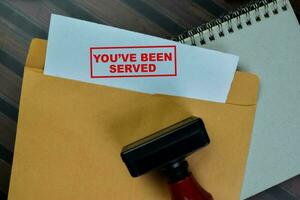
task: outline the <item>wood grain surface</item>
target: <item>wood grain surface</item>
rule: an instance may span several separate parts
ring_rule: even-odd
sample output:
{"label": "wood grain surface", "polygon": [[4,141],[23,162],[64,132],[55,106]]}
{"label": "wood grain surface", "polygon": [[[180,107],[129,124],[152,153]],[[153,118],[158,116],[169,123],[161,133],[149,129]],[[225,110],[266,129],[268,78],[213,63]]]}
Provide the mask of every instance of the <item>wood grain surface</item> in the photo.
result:
{"label": "wood grain surface", "polygon": [[[54,13],[86,20],[108,25],[165,38],[169,38],[191,28],[202,24],[216,18],[226,12],[234,9],[248,2],[245,0],[63,0],[0,0],[0,200],[7,199],[9,184],[10,171],[12,163],[20,94],[22,82],[23,68],[28,49],[31,39],[35,37],[47,39],[50,17],[51,13]],[[293,200],[300,199],[300,175],[281,184],[267,190],[253,197],[248,200]],[[300,11],[300,0],[291,0],[291,1],[299,21]]]}

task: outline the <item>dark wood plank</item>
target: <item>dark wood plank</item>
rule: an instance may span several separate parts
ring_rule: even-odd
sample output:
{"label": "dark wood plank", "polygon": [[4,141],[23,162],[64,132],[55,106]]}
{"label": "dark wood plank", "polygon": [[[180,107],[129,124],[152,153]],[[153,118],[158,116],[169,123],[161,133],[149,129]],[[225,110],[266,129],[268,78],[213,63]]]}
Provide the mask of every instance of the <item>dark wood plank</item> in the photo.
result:
{"label": "dark wood plank", "polygon": [[[19,13],[20,16],[24,16],[26,23],[30,22],[39,29],[47,33],[49,28],[50,18],[51,13],[53,12],[58,14],[67,15],[67,12],[66,12],[62,10],[50,3],[46,1],[19,1],[3,0],[9,7],[13,8],[16,13]],[[34,33],[30,33],[30,36],[37,37],[38,37],[38,35],[34,35]]]}
{"label": "dark wood plank", "polygon": [[18,10],[10,6],[9,2],[1,1],[0,4],[0,10],[1,16],[5,19],[9,20],[11,24],[13,24],[21,29],[26,33],[30,35],[37,35],[42,38],[44,38],[47,36],[47,32],[42,29],[34,23],[27,19],[27,17],[23,15],[23,13],[18,12]]}
{"label": "dark wood plank", "polygon": [[0,12],[0,35],[1,33],[0,42],[1,52],[0,62],[14,72],[19,75],[22,76],[23,69],[23,65],[25,61],[29,44],[31,39],[31,37],[25,33],[20,28],[13,24],[2,16]]}
{"label": "dark wood plank", "polygon": [[214,17],[214,15],[207,11],[207,10],[200,6],[192,0],[178,1],[161,1],[157,0],[149,1],[144,0],[144,2],[154,8],[159,12],[162,13],[167,16],[173,21],[178,24],[185,29],[190,29],[199,25],[205,22],[212,20]]}
{"label": "dark wood plank", "polygon": [[1,168],[0,173],[0,191],[5,194],[9,193],[8,192],[9,184],[10,175],[11,171],[11,166],[4,161],[0,159],[0,170]]}
{"label": "dark wood plank", "polygon": [[162,27],[170,33],[173,34],[179,34],[184,31],[184,28],[177,24],[163,13],[158,12],[155,8],[149,5],[143,1],[122,0],[121,0],[122,2],[126,4],[140,14],[149,19],[155,23]]}
{"label": "dark wood plank", "polygon": [[18,75],[0,63],[0,97],[1,95],[3,99],[5,96],[7,100],[8,98],[13,105],[14,106],[18,108],[21,89],[22,78]]}
{"label": "dark wood plank", "polygon": [[250,198],[247,200],[298,200],[298,199],[295,195],[284,190],[279,186],[275,186],[265,191]]}
{"label": "dark wood plank", "polygon": [[0,200],[7,200],[7,198],[8,198],[6,193],[5,193],[0,190]]}
{"label": "dark wood plank", "polygon": [[[91,13],[98,18],[102,19],[107,24],[125,29],[157,36],[164,36],[170,34],[166,30],[142,15],[132,8],[126,4],[118,0],[111,0],[108,4],[106,0],[75,0],[75,2],[82,6],[83,8],[83,4],[86,9]],[[94,6],[96,5],[102,5],[100,6]]]}
{"label": "dark wood plank", "polygon": [[225,13],[226,13],[226,9],[222,8],[224,7],[218,6],[220,5],[214,2],[216,1],[206,0],[194,0],[195,3],[200,4],[198,5],[204,8],[215,16],[220,16]]}
{"label": "dark wood plank", "polygon": [[16,122],[7,117],[6,115],[1,112],[0,113],[0,145],[1,145],[7,149],[8,151],[13,152],[14,148],[15,138],[16,126]]}
{"label": "dark wood plank", "polygon": [[294,195],[297,199],[300,199],[300,175],[297,176],[291,179],[280,184],[280,187],[287,192]]}

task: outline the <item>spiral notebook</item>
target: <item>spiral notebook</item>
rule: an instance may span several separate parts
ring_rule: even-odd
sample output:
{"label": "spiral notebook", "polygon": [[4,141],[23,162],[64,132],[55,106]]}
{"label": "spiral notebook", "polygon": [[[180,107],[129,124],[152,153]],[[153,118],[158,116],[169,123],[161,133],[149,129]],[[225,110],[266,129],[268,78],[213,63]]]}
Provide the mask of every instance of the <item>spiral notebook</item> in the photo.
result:
{"label": "spiral notebook", "polygon": [[184,43],[235,54],[240,56],[239,67],[240,70],[254,73],[259,76],[261,85],[260,94],[251,144],[241,197],[243,199],[253,195],[294,176],[300,173],[300,58],[299,54],[300,50],[300,31],[299,24],[291,6],[289,1],[285,0],[265,0],[263,1],[253,1],[244,7],[225,15],[218,19],[203,25],[178,36],[176,40]]}

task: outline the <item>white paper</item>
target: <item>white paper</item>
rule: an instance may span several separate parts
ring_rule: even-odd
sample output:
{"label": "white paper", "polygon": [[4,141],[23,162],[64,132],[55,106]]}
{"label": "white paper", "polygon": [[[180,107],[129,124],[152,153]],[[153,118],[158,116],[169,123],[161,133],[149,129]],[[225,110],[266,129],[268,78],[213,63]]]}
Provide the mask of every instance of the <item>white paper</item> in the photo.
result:
{"label": "white paper", "polygon": [[[53,76],[120,88],[153,94],[157,93],[194,98],[217,102],[225,102],[237,67],[238,57],[236,56],[202,48],[185,45],[164,39],[107,26],[53,14],[51,17],[44,74]],[[115,56],[119,59],[115,60]]]}

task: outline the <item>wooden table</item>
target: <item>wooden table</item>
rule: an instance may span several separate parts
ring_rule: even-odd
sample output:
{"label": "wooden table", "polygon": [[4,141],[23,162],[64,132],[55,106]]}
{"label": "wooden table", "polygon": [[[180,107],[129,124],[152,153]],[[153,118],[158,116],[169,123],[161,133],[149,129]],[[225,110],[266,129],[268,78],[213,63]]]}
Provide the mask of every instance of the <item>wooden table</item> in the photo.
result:
{"label": "wooden table", "polygon": [[[18,112],[19,100],[21,89],[23,68],[30,42],[33,37],[43,38],[47,38],[50,16],[51,13],[55,13],[113,26],[144,33],[161,37],[168,38],[181,32],[211,20],[215,18],[228,10],[231,10],[247,2],[246,1],[230,0],[153,0],[53,0],[42,0],[38,1],[20,0],[1,0],[0,3],[0,199],[6,199],[7,195],[10,172],[13,156],[14,145]],[[300,175],[251,198],[248,200],[291,200],[300,199]],[[291,0],[299,20],[300,13],[300,2],[297,0]]]}

